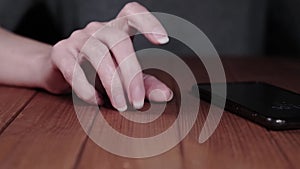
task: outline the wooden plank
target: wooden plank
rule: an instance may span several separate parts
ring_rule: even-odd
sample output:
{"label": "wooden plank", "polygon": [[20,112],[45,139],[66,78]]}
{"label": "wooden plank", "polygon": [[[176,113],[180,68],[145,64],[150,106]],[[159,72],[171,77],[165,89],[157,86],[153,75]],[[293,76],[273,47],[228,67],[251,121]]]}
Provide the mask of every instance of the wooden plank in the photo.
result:
{"label": "wooden plank", "polygon": [[0,86],[0,135],[5,129],[15,118],[26,105],[34,95],[36,92],[35,90],[31,90],[27,89],[10,87],[4,86]]}
{"label": "wooden plank", "polygon": [[[72,99],[68,96],[55,96],[44,93],[39,93],[25,108],[19,115],[15,121],[3,132],[0,138],[0,168],[23,168],[37,169],[44,168],[56,168],[71,169],[73,166],[81,149],[83,143],[86,138],[86,135],[82,129],[76,117],[73,107]],[[89,120],[91,121],[95,117],[91,115]]]}
{"label": "wooden plank", "polygon": [[184,168],[192,169],[201,168],[206,168],[215,169],[224,168],[237,169],[241,168],[246,169],[254,168],[261,169],[270,167],[271,168],[292,168],[288,161],[281,152],[279,147],[274,142],[268,131],[261,127],[246,120],[227,112],[224,113],[218,127],[210,138],[204,143],[198,143],[198,136],[205,120],[205,115],[208,111],[208,105],[204,105],[202,104],[201,113],[195,126],[188,137],[182,142],[184,162]]}
{"label": "wooden plank", "polygon": [[82,169],[88,168],[91,169],[118,169],[122,168],[127,169],[138,169],[142,168],[149,169],[157,168],[172,169],[182,169],[182,160],[180,154],[181,154],[180,149],[180,145],[175,147],[166,153],[161,155],[149,158],[139,159],[126,158],[114,155],[105,151],[99,147],[89,140],[86,145],[84,154],[77,167],[77,168]]}
{"label": "wooden plank", "polygon": [[[198,144],[198,137],[201,130],[207,114],[209,105],[202,102],[197,122],[195,126],[185,140],[181,144],[181,156],[175,155],[182,160],[180,167],[189,169],[196,168],[286,168],[296,168],[299,164],[297,156],[298,149],[294,149],[291,153],[286,150],[298,145],[299,135],[294,133],[292,136],[287,136],[289,132],[279,132],[284,135],[287,140],[294,140],[290,146],[286,149],[283,145],[289,141],[278,141],[276,137],[272,136],[271,132],[253,123],[227,112],[223,116],[218,128],[209,140],[202,144]],[[300,81],[290,75],[292,74],[297,75],[299,68],[293,64],[289,62],[278,60],[273,62],[269,58],[262,62],[259,62],[260,59],[237,59],[237,61],[228,59],[225,62],[226,75],[230,81],[242,81],[259,80],[267,82],[286,88],[290,88],[295,91],[300,91],[296,84]],[[78,167],[79,168],[141,168],[146,166],[162,168],[168,168],[169,166],[162,167],[161,161],[152,161],[148,159],[141,160],[145,165],[137,165],[136,160],[120,158],[106,152],[93,143],[88,142]],[[202,82],[207,82],[208,79],[205,70],[198,66],[195,72],[196,78]],[[103,166],[98,166],[100,157],[106,157]],[[166,159],[158,155],[158,159],[172,163],[169,157]],[[128,131],[128,127],[118,127],[124,132]],[[194,61],[190,65],[197,65]],[[122,121],[115,121],[118,125]],[[253,69],[253,65],[256,65],[256,70]],[[295,156],[290,159],[289,156]],[[285,83],[290,81],[291,84]],[[178,164],[171,167],[179,166]],[[275,66],[278,70],[274,70]]]}
{"label": "wooden plank", "polygon": [[[10,119],[18,116],[3,132],[0,136],[0,168],[85,168],[166,168],[190,169],[197,168],[228,168],[232,169],[239,168],[286,168],[291,169],[299,167],[300,158],[296,155],[300,153],[300,130],[280,132],[271,132],[253,123],[227,112],[223,116],[218,128],[208,141],[198,144],[198,138],[208,111],[209,104],[202,102],[196,123],[189,134],[182,143],[165,153],[151,158],[138,159],[126,158],[114,155],[101,148],[90,139],[88,139],[77,119],[70,96],[55,96],[44,93],[37,94],[27,106],[28,99],[23,99],[35,91],[24,89],[17,89],[6,87],[0,87],[1,111],[0,115],[1,119]],[[266,59],[234,59],[223,59],[227,77],[229,81],[238,81],[261,80],[300,93],[300,82],[299,75],[300,69],[298,60],[293,61]],[[101,108],[105,120],[116,130],[130,137],[146,137],[153,136],[167,129],[176,119],[180,101],[179,95],[175,95],[175,99],[170,103],[162,116],[150,124],[137,124],[125,119],[117,112],[108,108]],[[98,134],[104,138],[109,135],[102,126],[103,122],[98,120],[99,112],[95,106],[76,103],[79,116],[87,123],[85,127],[90,134]],[[194,72],[198,81],[207,82],[208,78],[204,68],[198,67],[195,61],[190,63],[195,66]],[[160,74],[162,81],[166,80],[173,89],[176,85],[171,80]],[[151,118],[153,114],[140,115],[132,113],[133,117],[137,116],[146,118]],[[121,148],[125,146],[116,139],[115,146]],[[4,114],[16,112],[13,116]],[[163,144],[169,144],[168,140],[164,140]]]}
{"label": "wooden plank", "polygon": [[[113,168],[111,169],[128,168],[136,169],[141,168],[154,168],[177,169],[175,168],[181,169],[181,152],[180,145],[178,145],[167,152],[163,154],[154,157],[148,158],[139,159],[127,158],[115,155],[111,153],[106,151],[93,142],[91,139],[89,139],[84,149],[83,153],[77,166],[77,168],[102,169]],[[147,126],[147,124],[143,125],[135,124],[132,122],[130,122],[119,115],[115,115],[118,113],[111,110],[107,110],[101,109],[102,113],[105,117],[109,124],[116,130],[131,137],[139,138],[142,137],[144,138],[158,134],[162,129],[166,130],[171,123],[176,119],[176,115],[168,114],[173,112],[174,108],[168,107],[168,112],[166,112],[158,119],[154,122]],[[104,130],[108,127],[104,127],[102,122],[95,120],[91,133],[98,133],[99,137],[101,137],[109,139],[109,134]],[[117,140],[111,140],[112,144],[113,144],[117,147],[122,148],[127,147],[121,141]],[[168,139],[166,140],[162,140],[163,144],[168,144]],[[176,104],[170,105],[174,107]],[[134,149],[132,146],[132,152]],[[141,146],[141,152],[143,149]],[[146,118],[147,114],[144,115]]]}
{"label": "wooden plank", "polygon": [[[148,169],[156,168],[173,169],[182,169],[181,148],[180,144],[179,144],[167,152],[154,157],[138,159],[132,158],[127,158],[115,155],[101,148],[90,139],[89,139],[85,146],[76,168],[103,169],[111,168],[114,169],[124,168],[137,169],[143,168]],[[101,112],[107,122],[117,131],[130,137],[139,138],[145,138],[154,136],[166,130],[170,127],[177,117],[178,109],[177,103],[178,99],[175,99],[168,103],[166,109],[160,117],[154,121],[146,124],[141,124],[130,121],[121,116],[119,113],[102,107]],[[104,130],[108,127],[103,126],[103,121],[96,119],[90,133],[92,135],[97,135],[100,137],[109,139],[110,133]],[[110,140],[115,147],[122,148],[129,148],[128,151],[144,151],[142,146],[140,150],[132,147],[128,147],[118,140]],[[168,85],[172,88],[178,90],[170,78],[165,75],[160,74],[160,80],[168,82]],[[132,115],[147,119],[155,115],[156,112],[140,114],[140,113]],[[169,144],[172,138],[178,140],[179,130],[177,135],[160,141],[158,144]],[[154,104],[153,107],[159,106],[158,104]],[[177,94],[174,98],[178,98]],[[135,112],[127,112],[131,114]],[[155,75],[155,72],[151,73]],[[147,102],[145,107],[147,108]]]}
{"label": "wooden plank", "polygon": [[292,131],[288,131],[282,132],[274,131],[270,132],[270,134],[274,141],[276,145],[280,150],[280,151],[282,154],[292,167],[293,168],[299,168],[300,162],[300,155],[299,157],[300,151],[300,130],[290,130]]}

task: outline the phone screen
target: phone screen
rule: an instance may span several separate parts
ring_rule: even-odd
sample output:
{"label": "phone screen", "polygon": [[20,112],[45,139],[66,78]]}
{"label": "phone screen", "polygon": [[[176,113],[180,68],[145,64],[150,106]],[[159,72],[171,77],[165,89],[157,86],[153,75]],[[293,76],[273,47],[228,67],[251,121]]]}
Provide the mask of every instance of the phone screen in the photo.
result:
{"label": "phone screen", "polygon": [[[240,82],[236,83],[227,83],[227,92],[226,105],[225,109],[231,112],[235,113],[260,124],[270,129],[285,129],[300,128],[300,94],[295,93],[272,85],[264,83],[258,82]],[[200,93],[200,97],[206,100],[210,100],[211,90],[211,85],[223,85],[217,83],[215,84],[197,84]],[[212,93],[217,96],[217,93]]]}

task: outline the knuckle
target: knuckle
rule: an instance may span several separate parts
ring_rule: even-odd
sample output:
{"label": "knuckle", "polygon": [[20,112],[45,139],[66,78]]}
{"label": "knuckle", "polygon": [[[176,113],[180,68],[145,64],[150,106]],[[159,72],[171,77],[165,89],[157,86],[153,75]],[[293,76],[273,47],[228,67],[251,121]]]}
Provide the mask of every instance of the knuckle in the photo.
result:
{"label": "knuckle", "polygon": [[83,30],[77,30],[73,32],[72,33],[70,36],[70,38],[75,38],[81,35],[82,33],[83,35]]}
{"label": "knuckle", "polygon": [[86,28],[91,28],[98,27],[102,25],[100,22],[92,21],[94,22],[89,22],[91,23],[87,24]]}
{"label": "knuckle", "polygon": [[73,51],[71,50],[72,48],[72,43],[67,39],[63,39],[65,40],[62,40],[57,43],[52,47],[51,56],[54,61],[61,61],[63,57],[61,56],[67,52]]}
{"label": "knuckle", "polygon": [[87,42],[88,49],[92,52],[98,52],[100,51],[104,53],[104,52],[108,52],[109,50],[107,46],[97,40],[96,40],[92,38]]}
{"label": "knuckle", "polygon": [[126,8],[130,8],[128,9],[133,8],[134,8],[138,6],[139,6],[141,5],[137,2],[130,2],[126,4],[125,7]]}
{"label": "knuckle", "polygon": [[65,39],[63,40],[62,40],[57,43],[53,46],[53,49],[58,50],[56,49],[61,49],[68,45],[68,41],[69,40]]}
{"label": "knuckle", "polygon": [[135,9],[139,6],[140,6],[139,3],[135,2],[130,2],[126,4],[123,9],[124,9],[124,10],[127,14],[131,14],[134,13]]}
{"label": "knuckle", "polygon": [[60,58],[60,54],[64,52],[67,47],[68,49],[69,44],[68,40],[61,40],[52,47],[51,54],[52,59],[54,59],[55,60]]}
{"label": "knuckle", "polygon": [[88,23],[86,27],[88,28],[92,28],[100,25],[99,24],[99,23],[95,21],[91,21],[93,22]]}
{"label": "knuckle", "polygon": [[63,40],[62,40],[55,44],[52,48],[52,52],[56,54],[58,54],[64,52],[73,48],[72,40],[71,42],[69,39],[65,39]]}

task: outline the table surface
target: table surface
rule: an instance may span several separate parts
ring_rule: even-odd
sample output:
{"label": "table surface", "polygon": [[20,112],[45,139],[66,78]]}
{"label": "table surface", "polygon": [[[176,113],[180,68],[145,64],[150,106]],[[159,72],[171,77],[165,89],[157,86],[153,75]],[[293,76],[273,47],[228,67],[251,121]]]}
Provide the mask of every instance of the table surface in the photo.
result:
{"label": "table surface", "polygon": [[[210,105],[202,101],[196,121],[190,132],[179,144],[163,154],[147,158],[128,158],[115,155],[101,148],[88,137],[78,121],[71,96],[55,96],[39,90],[28,89],[0,86],[0,169],[34,168],[69,169],[81,168],[88,169],[128,168],[195,169],[203,168],[216,169],[248,169],[268,168],[277,169],[297,169],[300,165],[300,130],[280,131],[271,131],[228,112],[224,112],[217,128],[210,138],[204,143],[198,143],[198,138]],[[226,73],[227,81],[262,81],[300,93],[300,60],[257,58],[227,58],[222,60]],[[179,100],[175,91],[175,98],[167,106],[164,113],[156,120],[148,124],[136,124],[127,120],[114,110],[107,107],[100,108],[102,114],[110,125],[116,130],[131,137],[147,137],[159,134],[165,130],[177,119]],[[207,78],[204,67],[191,59],[186,61],[192,68],[198,82],[206,82]],[[81,112],[90,114],[95,106],[83,104],[77,104]],[[97,126],[102,125],[94,120],[98,112],[86,117],[91,121],[90,132]],[[159,78],[172,86],[169,76],[158,73]],[[122,141],[115,140],[115,146],[122,148]],[[100,134],[106,131],[99,130],[94,132]],[[168,144],[168,140],[162,140],[164,144]],[[142,114],[146,117],[152,115]]]}

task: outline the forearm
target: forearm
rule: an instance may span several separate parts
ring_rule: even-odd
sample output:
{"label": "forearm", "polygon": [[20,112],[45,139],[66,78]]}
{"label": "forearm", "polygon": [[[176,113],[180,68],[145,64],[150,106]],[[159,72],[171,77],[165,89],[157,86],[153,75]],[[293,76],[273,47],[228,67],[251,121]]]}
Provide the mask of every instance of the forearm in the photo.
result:
{"label": "forearm", "polygon": [[39,42],[26,38],[19,36],[0,28],[0,84],[13,85],[17,86],[32,87],[43,87],[45,72],[44,70],[52,64],[47,64],[49,61],[50,63],[49,56],[52,46]]}

